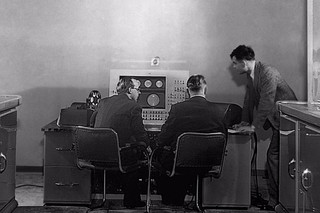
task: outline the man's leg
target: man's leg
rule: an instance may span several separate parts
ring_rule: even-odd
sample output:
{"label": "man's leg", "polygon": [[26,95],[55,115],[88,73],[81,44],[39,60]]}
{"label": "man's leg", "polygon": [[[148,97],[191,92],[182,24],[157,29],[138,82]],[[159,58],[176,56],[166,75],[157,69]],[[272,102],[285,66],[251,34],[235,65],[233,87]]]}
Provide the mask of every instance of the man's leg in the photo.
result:
{"label": "man's leg", "polygon": [[271,140],[267,153],[267,167],[269,182],[269,201],[268,205],[272,206],[273,208],[277,203],[278,205],[279,189],[279,142],[280,138],[279,134],[279,130],[276,129],[272,127],[273,134]]}
{"label": "man's leg", "polygon": [[131,172],[123,174],[122,173],[123,183],[123,189],[124,195],[123,202],[124,206],[128,208],[141,207],[145,205],[145,203],[141,201],[139,185],[139,172],[137,171],[133,171],[135,172]]}

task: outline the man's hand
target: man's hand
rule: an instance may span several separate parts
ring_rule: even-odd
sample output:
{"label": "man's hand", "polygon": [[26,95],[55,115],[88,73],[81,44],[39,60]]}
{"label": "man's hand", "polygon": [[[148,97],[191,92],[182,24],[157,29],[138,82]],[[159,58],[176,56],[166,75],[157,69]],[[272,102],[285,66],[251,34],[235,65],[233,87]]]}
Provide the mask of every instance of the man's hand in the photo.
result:
{"label": "man's hand", "polygon": [[252,124],[251,126],[242,126],[237,129],[236,130],[240,132],[250,132],[248,133],[254,132],[255,128]]}
{"label": "man's hand", "polygon": [[149,155],[151,155],[152,151],[151,147],[149,145],[146,149]]}
{"label": "man's hand", "polygon": [[243,121],[241,123],[233,125],[232,128],[235,130],[237,130],[241,127],[249,126],[251,125],[247,122]]}

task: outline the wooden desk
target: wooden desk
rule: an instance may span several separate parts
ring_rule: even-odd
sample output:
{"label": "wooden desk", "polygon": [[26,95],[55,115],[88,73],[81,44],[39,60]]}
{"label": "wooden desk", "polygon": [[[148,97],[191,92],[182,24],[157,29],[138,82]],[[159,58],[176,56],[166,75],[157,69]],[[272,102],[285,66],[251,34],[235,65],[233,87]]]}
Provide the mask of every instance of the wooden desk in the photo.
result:
{"label": "wooden desk", "polygon": [[226,150],[221,176],[217,179],[210,177],[203,178],[202,183],[202,206],[205,208],[228,207],[234,208],[236,207],[245,208],[249,208],[251,204],[251,159],[252,155],[251,144],[251,134],[228,134],[228,140]]}
{"label": "wooden desk", "polygon": [[87,169],[79,169],[76,163],[75,146],[73,142],[73,127],[58,127],[55,120],[40,129],[44,132],[44,204],[90,204],[91,200],[91,171]]}

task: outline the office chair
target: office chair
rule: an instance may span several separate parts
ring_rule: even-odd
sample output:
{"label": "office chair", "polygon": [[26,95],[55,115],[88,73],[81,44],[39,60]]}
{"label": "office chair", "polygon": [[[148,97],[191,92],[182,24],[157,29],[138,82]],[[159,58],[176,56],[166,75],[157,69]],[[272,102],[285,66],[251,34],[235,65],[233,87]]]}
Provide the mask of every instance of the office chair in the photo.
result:
{"label": "office chair", "polygon": [[[218,179],[221,175],[227,141],[224,133],[219,132],[215,133],[205,133],[187,132],[182,134],[177,138],[176,148],[172,170],[170,171],[166,171],[166,173],[169,177],[173,177],[176,174],[191,174],[196,175],[196,206],[199,211],[202,211],[202,208],[199,203],[199,190],[200,176],[208,173],[214,177]],[[151,170],[154,169],[154,164],[153,160],[156,150],[154,150],[149,160],[148,172],[147,207],[147,212],[151,211],[150,210],[151,200],[150,190]]]}
{"label": "office chair", "polygon": [[[139,169],[142,165],[147,165],[148,159],[148,155],[146,151],[144,143],[139,143],[122,147],[119,146],[119,141],[117,133],[113,129],[109,128],[93,128],[87,127],[79,126],[75,128],[74,135],[75,146],[76,150],[77,164],[79,168],[83,168],[96,169],[103,170],[104,177],[103,188],[103,207],[106,202],[106,178],[107,180],[106,171],[120,171],[121,173],[125,173]],[[129,151],[135,149],[141,149],[147,158],[145,161],[135,160],[125,160],[124,155]]]}

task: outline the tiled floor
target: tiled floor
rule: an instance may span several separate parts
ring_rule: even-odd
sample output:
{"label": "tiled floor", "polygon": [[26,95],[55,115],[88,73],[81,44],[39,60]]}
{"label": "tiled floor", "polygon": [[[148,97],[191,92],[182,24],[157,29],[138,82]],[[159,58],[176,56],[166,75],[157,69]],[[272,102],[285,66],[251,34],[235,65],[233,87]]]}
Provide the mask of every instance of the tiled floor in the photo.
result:
{"label": "tiled floor", "polygon": [[[141,208],[133,210],[125,209],[120,205],[121,201],[121,195],[113,195],[115,205],[110,208],[112,210],[98,210],[90,211],[90,209],[85,206],[43,206],[43,177],[41,173],[16,173],[16,199],[18,203],[18,207],[13,213],[28,212],[59,212],[63,213],[72,212],[72,213],[79,212],[90,212],[98,213],[109,212],[145,212],[145,208]],[[157,195],[153,195],[152,200],[151,212],[177,212],[175,213],[184,212],[196,212],[193,207],[194,207],[194,202],[190,202],[192,203],[186,208],[180,207],[172,207],[161,205],[160,201],[161,197]],[[252,206],[248,209],[206,209],[205,212],[222,213],[236,213],[255,212],[268,213],[268,211],[263,211],[256,207]],[[260,178],[259,181],[259,191],[265,199],[267,195],[265,184],[265,180]],[[186,200],[191,199],[189,195]],[[143,195],[142,198],[146,198]]]}
{"label": "tiled floor", "polygon": [[15,196],[19,206],[43,206],[43,175],[40,173],[16,173],[16,187]]}

